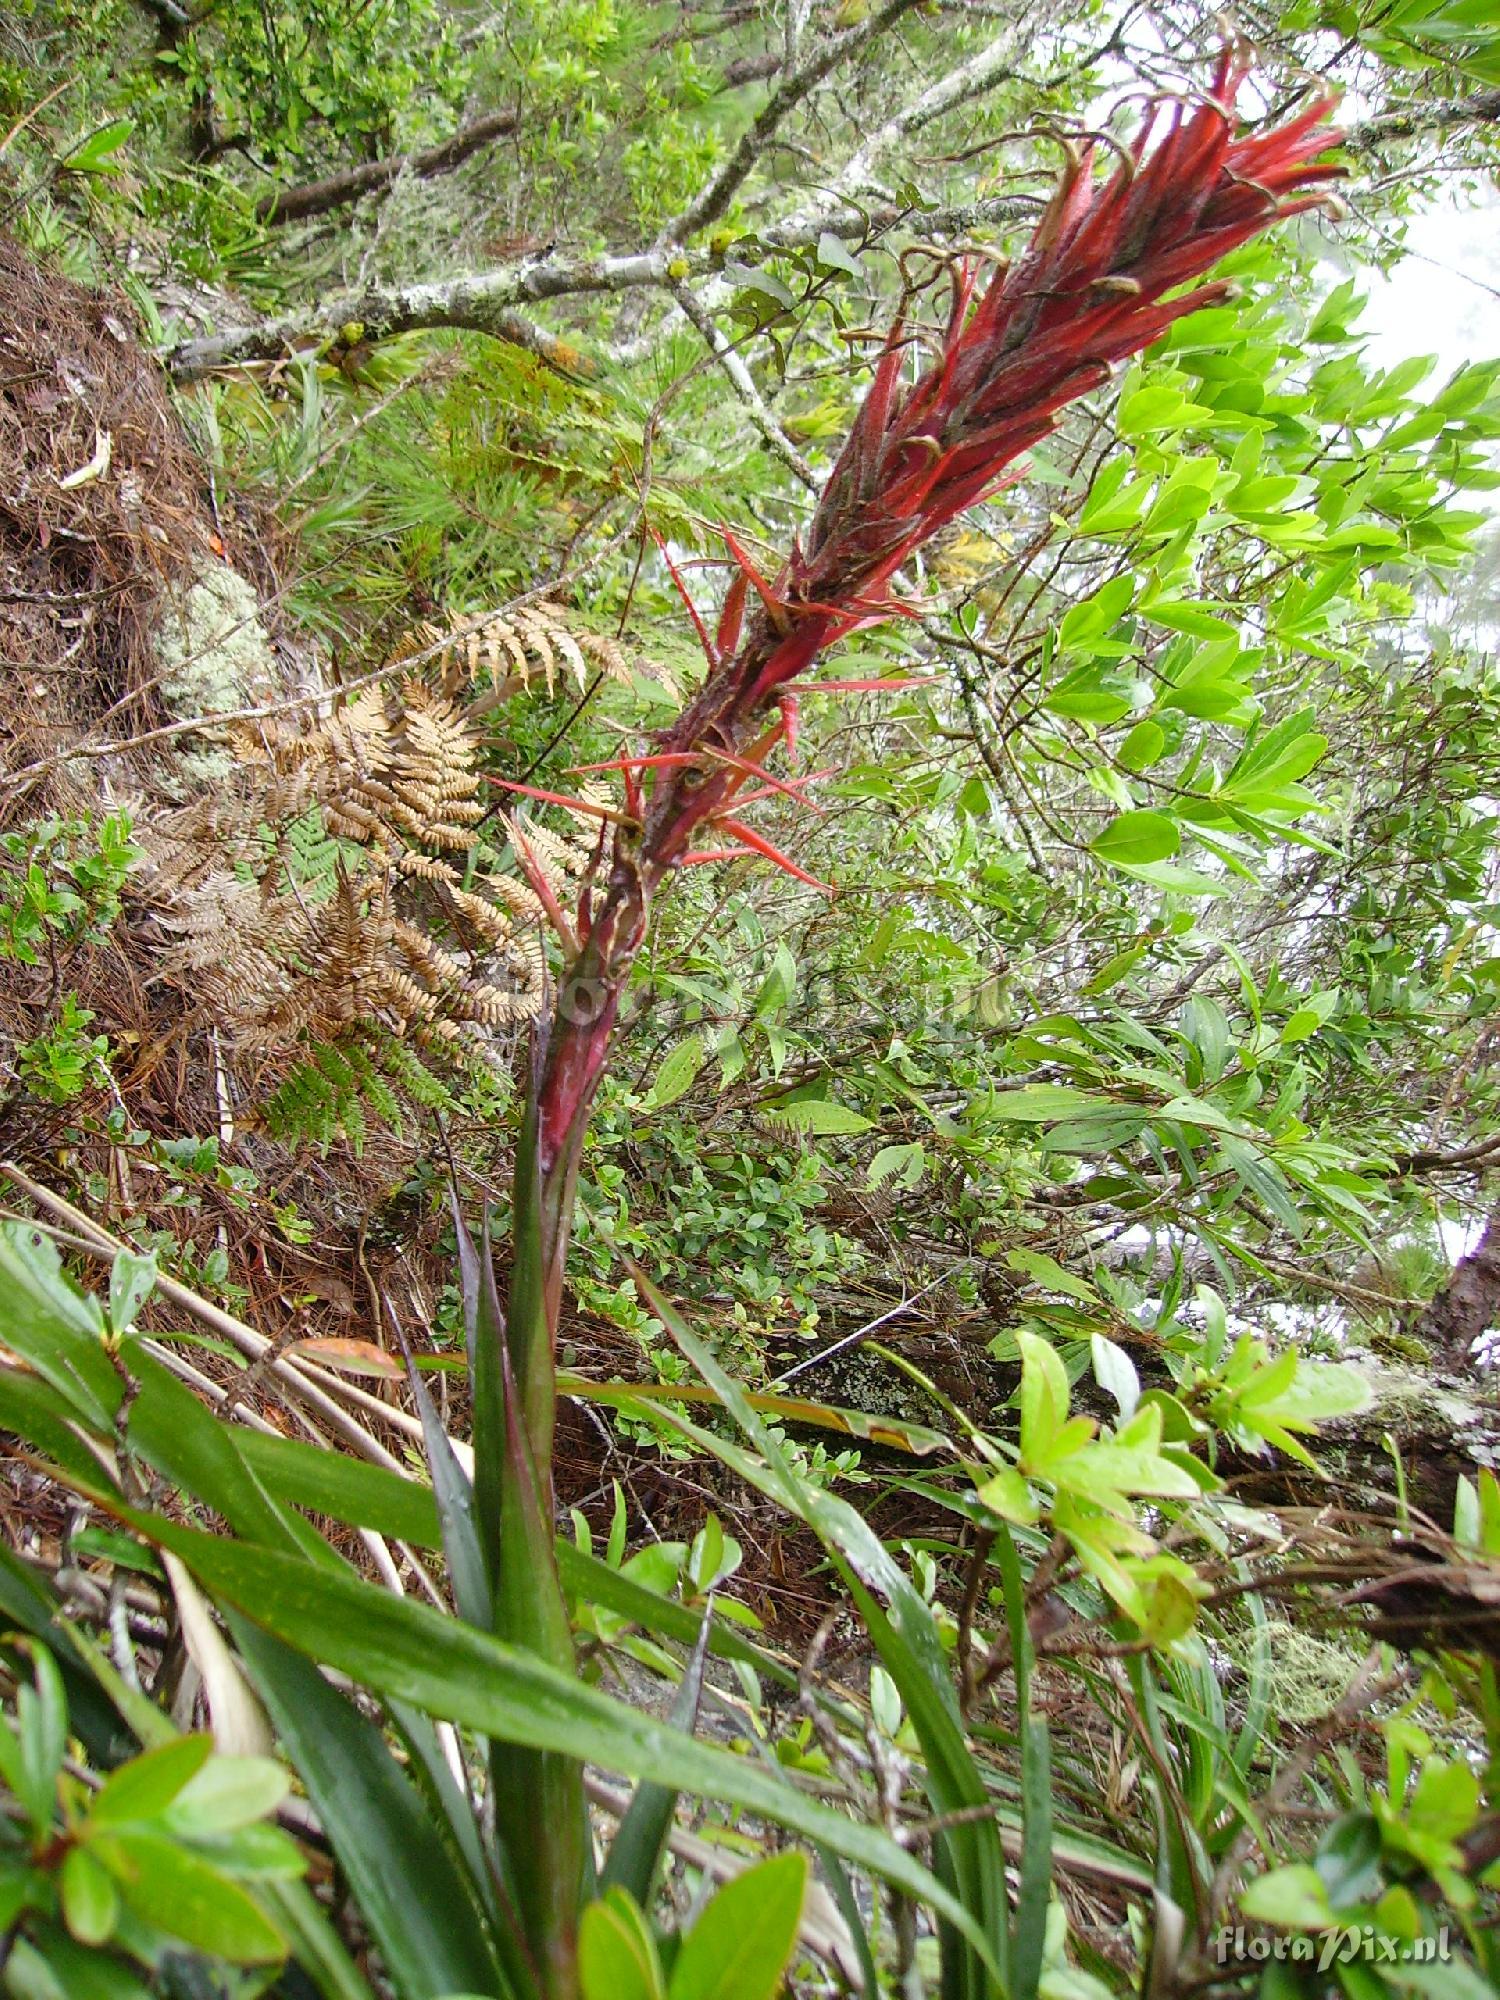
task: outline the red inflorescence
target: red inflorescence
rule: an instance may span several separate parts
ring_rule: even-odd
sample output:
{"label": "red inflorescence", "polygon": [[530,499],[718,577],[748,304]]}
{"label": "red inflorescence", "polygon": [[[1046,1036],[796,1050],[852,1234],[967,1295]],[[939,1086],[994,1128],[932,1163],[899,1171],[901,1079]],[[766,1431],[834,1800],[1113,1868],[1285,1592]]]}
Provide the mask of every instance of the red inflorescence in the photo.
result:
{"label": "red inflorescence", "polygon": [[[1342,171],[1320,157],[1336,144],[1327,96],[1268,133],[1235,134],[1235,104],[1248,67],[1238,49],[1222,55],[1204,101],[1157,103],[1114,175],[1095,178],[1095,146],[1071,149],[1058,190],[1019,260],[979,290],[973,269],[960,269],[937,361],[908,388],[900,389],[909,336],[899,319],[887,338],[866,399],[821,498],[805,541],[769,579],[726,530],[734,577],[712,640],[664,549],[711,665],[707,682],[648,758],[619,760],[627,791],[627,815],[561,800],[617,823],[607,878],[579,914],[579,935],[556,913],[576,974],[573,984],[600,997],[584,1016],[561,1009],[551,1038],[540,1106],[540,1156],[544,1178],[571,1171],[654,890],[672,869],[752,851],[802,881],[824,885],[734,814],[762,792],[743,792],[778,742],[795,748],[797,711],[785,698],[830,644],[866,623],[909,612],[887,589],[900,564],[947,523],[999,485],[1020,455],[1052,430],[1063,406],[1103,382],[1113,365],[1147,347],[1180,317],[1226,296],[1222,281],[1184,290],[1231,251],[1275,222],[1327,201],[1320,187]],[[770,786],[798,797],[818,772]],[[694,838],[701,828],[734,843],[703,848]]]}
{"label": "red inflorescence", "polygon": [[[1207,99],[1191,110],[1181,102],[1153,107],[1128,157],[1108,180],[1095,179],[1093,145],[1071,154],[1058,190],[1019,261],[996,274],[977,299],[973,270],[960,271],[939,359],[903,394],[897,392],[908,339],[900,321],[890,332],[869,393],[823,494],[807,539],[771,587],[752,573],[750,580],[780,620],[779,643],[760,651],[746,695],[756,704],[807,668],[826,644],[873,617],[892,614],[884,588],[900,565],[941,527],[995,488],[1019,455],[1053,429],[1060,409],[1105,380],[1112,365],[1144,349],[1179,318],[1225,296],[1223,282],[1177,292],[1265,227],[1327,200],[1318,188],[1343,170],[1319,159],[1340,137],[1327,126],[1332,100],[1321,96],[1287,124],[1266,133],[1234,136],[1234,106],[1248,67],[1232,49],[1221,57]],[[1150,150],[1164,115],[1168,129]]]}

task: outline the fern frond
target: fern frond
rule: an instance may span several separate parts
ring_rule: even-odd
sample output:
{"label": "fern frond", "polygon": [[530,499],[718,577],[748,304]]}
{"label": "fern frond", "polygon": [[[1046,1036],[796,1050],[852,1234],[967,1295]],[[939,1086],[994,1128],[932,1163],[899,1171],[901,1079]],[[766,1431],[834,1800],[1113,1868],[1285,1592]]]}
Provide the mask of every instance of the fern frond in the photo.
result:
{"label": "fern frond", "polygon": [[[618,639],[589,629],[576,614],[547,599],[501,611],[481,620],[456,620],[448,633],[430,623],[414,627],[405,634],[394,663],[421,656],[435,660],[444,690],[452,694],[465,681],[471,685],[483,683],[500,696],[525,691],[540,677],[551,696],[565,671],[581,693],[595,671],[628,687],[632,682],[632,663]],[[636,666],[676,696],[678,691],[668,668],[643,658]]]}
{"label": "fern frond", "polygon": [[[372,1120],[400,1133],[404,1107],[455,1112],[460,1102],[437,1068],[484,1064],[492,1078],[517,1026],[539,1013],[547,987],[543,900],[518,876],[474,870],[479,826],[487,815],[480,739],[462,705],[470,684],[466,652],[464,672],[437,685],[408,670],[321,713],[269,717],[231,733],[234,767],[224,784],[183,806],[137,815],[143,860],[129,882],[133,900],[162,941],[158,964],[221,1029],[226,1056],[253,1054],[285,1072],[258,1109],[244,1105],[241,1116],[288,1143],[326,1148],[338,1138],[360,1151]],[[490,637],[531,678],[584,678],[597,642],[571,632],[556,607],[530,607]],[[583,838],[535,825],[512,840],[551,881],[579,876],[590,862],[595,831],[590,823]]]}

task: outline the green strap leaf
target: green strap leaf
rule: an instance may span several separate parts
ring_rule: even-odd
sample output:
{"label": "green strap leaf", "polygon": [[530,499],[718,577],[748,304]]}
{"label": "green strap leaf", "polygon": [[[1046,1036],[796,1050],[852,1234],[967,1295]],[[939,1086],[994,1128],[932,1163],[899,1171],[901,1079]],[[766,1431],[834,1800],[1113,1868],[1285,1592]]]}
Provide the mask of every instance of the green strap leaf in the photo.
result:
{"label": "green strap leaf", "polygon": [[[457,1991],[484,1992],[522,2000],[525,1991],[508,1980],[465,1873],[455,1861],[444,1833],[390,1752],[379,1729],[332,1688],[307,1658],[233,1610],[228,1616],[235,1642],[300,1774],[403,2000],[434,2000]],[[420,1892],[412,1874],[420,1863]]]}
{"label": "green strap leaf", "polygon": [[[668,1839],[678,1794],[670,1788],[644,1780],[638,1787],[618,1827],[600,1879],[604,1889],[616,1885],[625,1889],[639,1906],[649,1907]],[[699,1636],[669,1713],[673,1726],[691,1734],[696,1726],[712,1624],[711,1607],[702,1620]]]}
{"label": "green strap leaf", "polygon": [[[305,1654],[354,1677],[373,1690],[500,1739],[552,1751],[632,1777],[649,1776],[678,1789],[741,1806],[830,1849],[931,1904],[988,1956],[989,1942],[969,1911],[890,1837],[817,1802],[759,1764],[698,1741],[444,1614],[346,1574],[322,1569],[280,1552],[244,1545],[113,1504],[114,1509],[151,1539],[179,1554],[205,1587],[233,1611],[236,1636],[251,1634],[247,1620]],[[289,1731],[298,1720],[284,1701],[272,1710],[278,1726]],[[312,1752],[318,1734],[304,1723],[297,1733]],[[252,1635],[244,1643],[253,1671],[261,1658]],[[464,1991],[463,1981],[451,1980],[447,1991]]]}

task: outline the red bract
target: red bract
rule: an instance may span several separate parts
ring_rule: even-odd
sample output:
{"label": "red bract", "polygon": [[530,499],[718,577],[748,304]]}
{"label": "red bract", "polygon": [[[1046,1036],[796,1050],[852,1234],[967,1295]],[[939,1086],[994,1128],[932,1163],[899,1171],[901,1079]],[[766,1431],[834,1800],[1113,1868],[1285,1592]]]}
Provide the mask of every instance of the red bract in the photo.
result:
{"label": "red bract", "polygon": [[[1222,56],[1208,98],[1191,111],[1181,103],[1153,108],[1127,158],[1105,182],[1094,177],[1095,146],[1071,152],[1061,183],[1022,257],[993,277],[976,302],[973,271],[960,271],[939,359],[904,393],[897,393],[908,337],[901,320],[892,328],[866,400],[819,503],[804,549],[796,550],[772,590],[787,628],[762,653],[746,692],[755,701],[802,672],[823,646],[881,610],[884,587],[903,562],[949,521],[993,490],[1019,455],[1052,430],[1064,405],[1103,383],[1113,365],[1149,346],[1178,318],[1226,296],[1222,281],[1167,298],[1268,225],[1326,201],[1326,194],[1306,191],[1342,171],[1317,160],[1339,137],[1326,126],[1331,100],[1320,97],[1294,120],[1266,134],[1234,137],[1233,108],[1247,68],[1236,51]],[[1165,112],[1168,130],[1147,151]]]}
{"label": "red bract", "polygon": [[[1149,346],[1178,318],[1226,296],[1222,281],[1184,290],[1232,250],[1272,224],[1328,199],[1316,189],[1342,170],[1319,159],[1336,141],[1325,96],[1273,131],[1235,135],[1234,108],[1247,66],[1233,49],[1220,58],[1208,96],[1196,105],[1156,103],[1112,176],[1095,176],[1096,146],[1069,147],[1064,175],[1022,256],[979,288],[972,268],[960,268],[936,360],[912,385],[900,387],[911,338],[903,318],[890,329],[863,405],[806,534],[773,579],[725,532],[735,574],[714,639],[692,611],[711,669],[705,685],[648,759],[630,760],[631,817],[617,829],[606,882],[554,1022],[539,1108],[543,1176],[569,1177],[654,890],[673,868],[704,859],[694,834],[715,826],[806,880],[806,871],[728,814],[745,782],[779,741],[795,743],[795,708],[766,728],[764,713],[782,703],[829,645],[861,626],[913,608],[891,600],[888,585],[901,564],[946,524],[1002,483],[1022,453],[1052,430],[1064,405],[1103,383],[1113,365]],[[569,990],[589,996],[589,1007],[570,1009]],[[548,1247],[555,1258],[566,1230]]]}

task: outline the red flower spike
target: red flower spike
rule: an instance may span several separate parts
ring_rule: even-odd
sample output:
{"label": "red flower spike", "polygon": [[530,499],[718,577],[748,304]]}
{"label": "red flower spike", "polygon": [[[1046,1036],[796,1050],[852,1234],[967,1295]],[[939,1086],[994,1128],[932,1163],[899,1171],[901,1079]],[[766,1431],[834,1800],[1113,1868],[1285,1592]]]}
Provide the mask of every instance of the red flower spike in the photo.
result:
{"label": "red flower spike", "polygon": [[[827,890],[751,828],[724,814],[737,786],[704,752],[757,765],[777,736],[796,733],[779,717],[767,742],[765,716],[836,641],[870,622],[913,610],[887,594],[896,571],[947,523],[1000,487],[1027,449],[1051,433],[1065,404],[1104,382],[1115,364],[1149,347],[1180,318],[1226,296],[1211,269],[1237,246],[1320,201],[1318,189],[1341,171],[1322,158],[1339,136],[1328,128],[1329,99],[1315,99],[1279,129],[1237,131],[1233,107],[1248,66],[1238,44],[1220,54],[1208,95],[1188,104],[1150,106],[1134,143],[1107,174],[1083,148],[1070,152],[1056,192],[1024,253],[981,283],[960,267],[936,355],[914,383],[902,383],[911,337],[899,318],[882,344],[868,392],[803,539],[768,578],[726,531],[735,568],[713,644],[669,557],[667,561],[711,664],[707,680],[663,738],[656,782],[640,825],[617,831],[612,859],[598,879],[590,938],[574,973],[600,995],[598,1012],[555,1015],[541,1088],[539,1160],[560,1212],[632,965],[648,930],[652,894],[676,867],[735,856],[692,846],[700,829],[713,828],[816,888]],[[541,798],[618,821],[622,816],[539,792]]]}
{"label": "red flower spike", "polygon": [[835,893],[833,887],[808,873],[761,835],[735,818],[720,815],[713,824],[773,863],[795,878],[831,896]]}
{"label": "red flower spike", "polygon": [[1071,159],[1057,193],[1020,262],[994,277],[971,315],[962,315],[970,280],[961,273],[941,358],[896,404],[892,400],[891,348],[884,354],[866,403],[817,511],[797,590],[777,586],[793,606],[865,597],[903,556],[988,490],[1009,461],[1050,429],[1054,411],[1101,380],[1111,364],[1151,343],[1177,318],[1209,301],[1211,291],[1162,303],[1164,293],[1199,274],[1294,204],[1284,198],[1337,171],[1311,160],[1330,143],[1326,101],[1316,103],[1277,133],[1237,139],[1231,135],[1232,102],[1244,65],[1234,56],[1219,62],[1211,98],[1186,115],[1180,106],[1166,135],[1135,169],[1124,165],[1102,186],[1094,180],[1088,153]]}
{"label": "red flower spike", "polygon": [[706,627],[685,582],[662,537],[653,527],[649,531],[667,567],[673,582],[694,626],[711,673],[720,665],[720,657],[709,637]]}
{"label": "red flower spike", "polygon": [[624,823],[628,816],[613,808],[591,801],[575,799],[516,781],[509,781],[493,774],[486,774],[487,781],[506,790],[543,802],[560,806],[570,811],[616,823]]}

